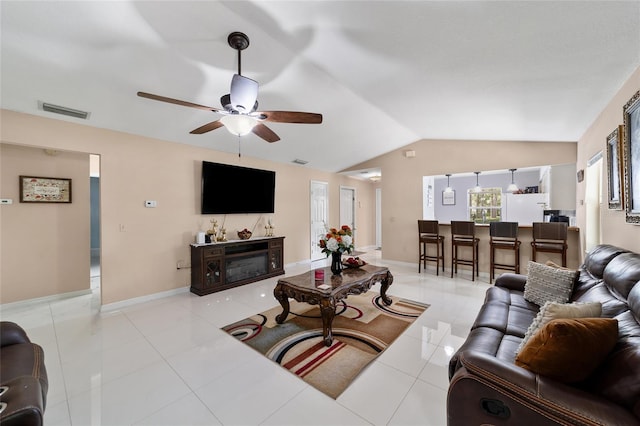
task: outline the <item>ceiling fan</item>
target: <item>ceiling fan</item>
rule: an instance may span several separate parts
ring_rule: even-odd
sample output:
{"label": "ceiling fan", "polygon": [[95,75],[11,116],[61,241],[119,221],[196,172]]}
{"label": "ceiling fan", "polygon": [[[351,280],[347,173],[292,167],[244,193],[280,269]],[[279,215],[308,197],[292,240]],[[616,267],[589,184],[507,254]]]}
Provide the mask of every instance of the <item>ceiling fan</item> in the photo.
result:
{"label": "ceiling fan", "polygon": [[238,73],[233,76],[231,83],[230,93],[222,96],[220,100],[223,108],[221,109],[143,92],[137,92],[138,96],[150,99],[214,112],[223,116],[219,119],[208,123],[191,131],[190,134],[202,134],[223,127],[233,134],[239,136],[245,135],[251,132],[268,142],[276,142],[281,138],[262,122],[317,124],[322,123],[322,115],[316,113],[285,111],[257,111],[258,105],[257,97],[259,83],[241,74],[241,51],[249,47],[249,38],[242,32],[232,32],[227,39],[229,45],[238,52]]}

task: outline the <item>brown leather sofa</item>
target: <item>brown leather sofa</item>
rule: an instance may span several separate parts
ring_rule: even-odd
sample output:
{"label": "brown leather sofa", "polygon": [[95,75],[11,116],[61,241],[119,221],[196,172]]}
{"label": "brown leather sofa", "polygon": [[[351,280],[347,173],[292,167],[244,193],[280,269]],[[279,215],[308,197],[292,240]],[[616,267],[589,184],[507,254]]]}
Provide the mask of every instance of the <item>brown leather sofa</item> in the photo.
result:
{"label": "brown leather sofa", "polygon": [[31,342],[22,328],[15,323],[2,321],[0,327],[0,426],[37,426],[42,425],[48,387],[47,373],[44,362],[44,352],[40,346]]}
{"label": "brown leather sofa", "polygon": [[516,350],[540,308],[524,299],[525,275],[503,274],[496,280],[495,285],[487,290],[485,301],[465,342],[450,360],[447,412],[449,426],[490,425],[640,425],[640,255],[609,245],[600,245],[589,254],[579,271],[570,302],[589,302],[598,301],[602,303],[602,316],[618,319],[618,341],[613,350],[588,379],[578,384],[564,384],[515,365]]}

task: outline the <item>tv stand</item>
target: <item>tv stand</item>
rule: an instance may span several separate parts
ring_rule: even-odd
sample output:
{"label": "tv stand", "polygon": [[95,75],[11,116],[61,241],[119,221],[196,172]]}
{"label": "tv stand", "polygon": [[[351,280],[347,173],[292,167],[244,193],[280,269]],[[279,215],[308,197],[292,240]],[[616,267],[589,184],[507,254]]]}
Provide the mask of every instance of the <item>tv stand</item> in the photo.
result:
{"label": "tv stand", "polygon": [[205,244],[191,244],[191,292],[201,296],[239,286],[275,276],[284,274],[283,258],[284,250],[283,237],[259,237],[246,240],[236,240]]}

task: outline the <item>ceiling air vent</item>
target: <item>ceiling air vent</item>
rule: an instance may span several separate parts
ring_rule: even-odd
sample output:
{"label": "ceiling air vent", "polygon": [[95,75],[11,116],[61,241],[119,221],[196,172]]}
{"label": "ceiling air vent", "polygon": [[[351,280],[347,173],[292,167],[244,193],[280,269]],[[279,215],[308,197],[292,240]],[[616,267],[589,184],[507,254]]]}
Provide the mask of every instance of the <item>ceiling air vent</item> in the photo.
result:
{"label": "ceiling air vent", "polygon": [[42,110],[53,113],[60,114],[72,117],[83,119],[87,119],[89,115],[89,112],[87,112],[53,104],[42,102],[41,104]]}
{"label": "ceiling air vent", "polygon": [[294,159],[292,162],[296,164],[303,165],[305,165],[309,162],[304,160],[298,159]]}

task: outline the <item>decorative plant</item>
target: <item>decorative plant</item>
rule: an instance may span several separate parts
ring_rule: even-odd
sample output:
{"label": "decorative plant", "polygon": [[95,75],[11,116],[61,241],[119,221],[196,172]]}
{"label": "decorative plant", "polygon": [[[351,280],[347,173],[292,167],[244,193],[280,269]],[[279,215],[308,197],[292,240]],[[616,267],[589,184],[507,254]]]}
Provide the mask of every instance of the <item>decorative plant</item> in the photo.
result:
{"label": "decorative plant", "polygon": [[350,227],[346,225],[343,225],[339,230],[335,228],[330,228],[324,237],[320,239],[319,246],[326,255],[328,256],[333,253],[351,253],[354,249],[352,235],[352,231]]}

